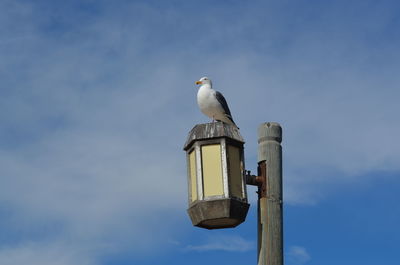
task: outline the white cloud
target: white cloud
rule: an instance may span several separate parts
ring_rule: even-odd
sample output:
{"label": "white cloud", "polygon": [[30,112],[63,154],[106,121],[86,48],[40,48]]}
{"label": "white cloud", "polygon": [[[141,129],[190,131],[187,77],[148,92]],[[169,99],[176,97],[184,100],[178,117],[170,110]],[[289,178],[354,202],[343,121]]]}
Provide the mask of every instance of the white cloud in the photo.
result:
{"label": "white cloud", "polygon": [[50,244],[45,244],[27,243],[23,245],[12,247],[6,247],[0,248],[0,263],[10,265],[20,265],[24,264],[37,265],[74,265],[78,264],[87,265],[92,265],[97,264],[91,259],[87,257],[91,256],[86,254],[84,250],[78,250],[78,248],[72,248],[58,242],[53,242]]}
{"label": "white cloud", "polygon": [[305,248],[300,246],[291,246],[286,254],[287,263],[291,265],[299,265],[306,264],[311,258],[309,254]]}
{"label": "white cloud", "polygon": [[203,244],[195,245],[190,245],[186,246],[185,250],[190,251],[196,251],[200,252],[209,251],[224,251],[245,252],[254,249],[255,245],[254,241],[249,241],[239,236],[215,235],[217,236],[210,237],[207,242]]}
{"label": "white cloud", "polygon": [[[150,72],[147,62],[139,68],[136,64],[138,51],[143,42],[137,42],[135,36],[125,36],[123,41],[116,39],[114,34],[123,33],[112,22],[108,28],[102,27],[108,23],[95,21],[89,25],[82,25],[81,30],[86,33],[64,41],[52,39],[35,27],[35,18],[31,17],[30,27],[34,42],[28,43],[24,49],[33,52],[21,61],[27,65],[20,73],[20,79],[1,100],[2,132],[16,131],[23,136],[13,135],[0,152],[1,176],[0,203],[13,210],[2,219],[8,226],[1,229],[19,231],[18,235],[10,234],[11,238],[0,243],[7,246],[14,235],[21,246],[14,248],[5,247],[2,251],[3,264],[23,263],[18,257],[32,258],[31,264],[43,264],[56,255],[58,248],[48,257],[40,258],[43,238],[34,237],[35,231],[43,229],[43,237],[56,244],[59,237],[69,241],[69,248],[61,244],[67,258],[58,264],[68,264],[70,254],[72,260],[77,249],[86,248],[91,250],[80,254],[83,262],[69,262],[73,264],[84,264],[85,257],[92,260],[100,250],[104,255],[117,251],[131,250],[139,254],[153,248],[171,233],[171,227],[183,219],[186,201],[186,175],[184,154],[182,147],[189,127],[175,118],[178,110],[169,108],[173,95],[167,91],[180,89],[174,85],[177,78],[169,66],[163,65],[152,67]],[[110,57],[107,53],[107,46],[114,40],[129,50],[125,59]],[[36,44],[40,45],[41,59],[35,54]],[[15,58],[5,57],[12,67]],[[139,77],[146,72],[151,78]],[[86,34],[95,38],[85,38]]]}

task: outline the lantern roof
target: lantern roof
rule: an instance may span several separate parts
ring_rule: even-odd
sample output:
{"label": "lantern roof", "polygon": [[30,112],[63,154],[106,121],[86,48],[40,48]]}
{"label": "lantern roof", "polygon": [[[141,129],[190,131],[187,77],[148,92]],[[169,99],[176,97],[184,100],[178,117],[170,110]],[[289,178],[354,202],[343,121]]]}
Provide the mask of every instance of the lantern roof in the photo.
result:
{"label": "lantern roof", "polygon": [[185,151],[189,149],[192,145],[194,141],[210,139],[215,138],[223,138],[223,137],[232,139],[243,144],[244,140],[240,133],[238,128],[236,126],[228,124],[221,122],[211,122],[213,123],[198,124],[193,127],[189,134],[184,146]]}

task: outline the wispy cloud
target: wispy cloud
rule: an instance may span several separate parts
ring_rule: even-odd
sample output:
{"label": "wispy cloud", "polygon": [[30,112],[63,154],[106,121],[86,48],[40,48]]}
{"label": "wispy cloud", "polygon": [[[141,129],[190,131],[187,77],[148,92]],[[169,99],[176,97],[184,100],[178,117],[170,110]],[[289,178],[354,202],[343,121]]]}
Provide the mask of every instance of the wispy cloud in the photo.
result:
{"label": "wispy cloud", "polygon": [[[0,244],[7,246],[9,242],[17,242],[20,247],[3,247],[0,257],[0,264],[10,264],[19,257],[31,257],[33,261],[18,264],[36,264],[33,257],[37,257],[37,264],[47,264],[40,256],[44,239],[53,241],[56,246],[59,238],[69,240],[69,248],[59,244],[72,259],[77,249],[89,249],[81,253],[82,261],[70,264],[84,264],[85,257],[94,262],[97,252],[111,253],[116,249],[122,251],[129,247],[140,253],[155,245],[183,213],[182,209],[186,201],[185,169],[181,161],[183,153],[181,149],[188,126],[175,119],[177,110],[169,107],[173,96],[168,91],[175,91],[176,75],[165,65],[150,67],[154,62],[146,61],[138,68],[138,53],[144,43],[135,36],[127,35],[112,18],[94,18],[91,22],[80,25],[80,29],[58,30],[59,39],[48,33],[42,23],[41,11],[34,4],[26,12],[9,2],[0,12],[7,13],[11,8],[21,16],[15,27],[20,28],[23,36],[27,31],[34,39],[23,45],[15,40],[0,44],[1,65],[10,72],[1,89],[1,118],[0,160],[1,170],[0,203],[13,210],[1,219],[8,225],[3,230],[20,231],[0,240]],[[130,48],[123,58],[117,55],[110,56],[115,45],[123,49]],[[21,57],[11,56],[6,52],[7,48],[24,51]],[[157,220],[159,215],[168,212],[161,225]],[[41,231],[42,237],[35,237],[37,229]],[[144,73],[153,77],[143,79]]]}
{"label": "wispy cloud", "polygon": [[306,264],[311,258],[311,257],[305,248],[300,246],[290,246],[289,249],[286,254],[287,263],[291,265],[299,265]]}
{"label": "wispy cloud", "polygon": [[37,243],[32,242],[12,247],[0,247],[0,263],[10,265],[20,265],[24,264],[37,265],[74,265],[78,264],[87,265],[92,265],[96,264],[92,255],[88,255],[87,250],[81,249],[66,245],[60,242],[52,242],[51,244]]}
{"label": "wispy cloud", "polygon": [[191,251],[196,251],[200,252],[209,251],[222,251],[245,252],[253,249],[256,244],[252,241],[246,240],[240,236],[236,236],[216,235],[218,236],[210,237],[205,243],[197,245],[188,245],[184,250]]}

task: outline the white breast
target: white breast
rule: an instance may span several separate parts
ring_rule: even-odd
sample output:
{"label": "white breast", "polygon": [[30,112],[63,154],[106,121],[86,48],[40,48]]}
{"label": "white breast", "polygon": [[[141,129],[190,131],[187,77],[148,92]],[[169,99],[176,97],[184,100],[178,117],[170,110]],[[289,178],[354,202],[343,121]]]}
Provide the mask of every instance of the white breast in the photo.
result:
{"label": "white breast", "polygon": [[199,89],[199,90],[197,94],[197,100],[200,110],[206,115],[213,119],[221,119],[221,118],[223,114],[223,110],[215,95],[216,94],[215,90],[211,89],[209,85],[202,85]]}

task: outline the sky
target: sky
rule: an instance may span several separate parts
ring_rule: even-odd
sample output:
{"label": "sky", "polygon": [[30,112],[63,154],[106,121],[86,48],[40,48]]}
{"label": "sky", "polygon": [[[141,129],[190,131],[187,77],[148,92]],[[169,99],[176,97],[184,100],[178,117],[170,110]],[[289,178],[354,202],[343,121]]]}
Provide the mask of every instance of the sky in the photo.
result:
{"label": "sky", "polygon": [[211,122],[197,107],[195,81],[205,75],[212,79],[214,88],[223,93],[245,140],[246,168],[255,172],[257,164],[257,127],[265,121],[279,122],[283,129],[284,226],[284,253],[286,265],[382,265],[398,264],[400,211],[398,206],[400,185],[400,123],[399,119],[400,77],[400,5],[398,1],[344,0],[321,1],[311,0],[251,1],[237,0],[215,1],[171,0],[167,1],[47,0],[0,0],[0,265],[61,265],[256,264],[256,196],[254,187],[248,187],[250,209],[246,221],[237,228],[211,231],[193,227],[187,214],[186,157],[182,148],[190,129],[197,124]]}

